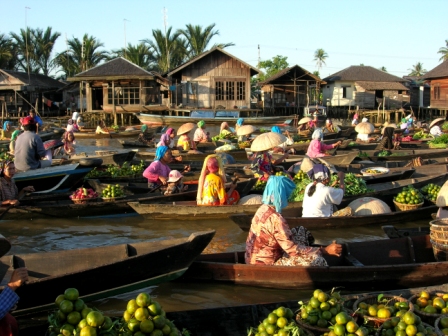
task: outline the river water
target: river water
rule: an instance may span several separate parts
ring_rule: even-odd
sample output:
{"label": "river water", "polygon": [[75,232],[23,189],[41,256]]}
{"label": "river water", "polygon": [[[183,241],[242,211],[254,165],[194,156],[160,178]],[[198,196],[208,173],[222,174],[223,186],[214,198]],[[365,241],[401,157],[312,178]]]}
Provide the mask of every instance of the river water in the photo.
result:
{"label": "river water", "polygon": [[[114,218],[83,218],[81,212],[79,218],[65,219],[52,218],[26,221],[2,221],[0,233],[10,240],[13,246],[11,253],[27,253],[68,249],[156,240],[188,236],[192,232],[210,229],[216,230],[215,237],[204,253],[211,253],[244,250],[247,234],[239,229],[236,224],[227,219],[208,221],[160,221],[148,220],[138,216]],[[165,311],[175,311],[291,300],[306,298],[311,291],[301,292],[290,290],[263,289],[227,284],[200,284],[172,282],[146,289],[161,303]],[[339,242],[358,241],[386,238],[381,228],[372,226],[349,229],[333,230],[328,229],[312,231],[318,243],[329,243],[335,239]],[[135,292],[97,301],[91,304],[109,315],[120,315],[126,307],[127,301],[136,296]],[[99,149],[118,148],[119,144],[116,139],[78,140],[77,151],[93,152]],[[428,221],[413,223],[404,223],[398,226],[403,227],[428,225]],[[76,287],[76,283],[67,283],[67,287]],[[142,265],[143,268],[151,265]]]}

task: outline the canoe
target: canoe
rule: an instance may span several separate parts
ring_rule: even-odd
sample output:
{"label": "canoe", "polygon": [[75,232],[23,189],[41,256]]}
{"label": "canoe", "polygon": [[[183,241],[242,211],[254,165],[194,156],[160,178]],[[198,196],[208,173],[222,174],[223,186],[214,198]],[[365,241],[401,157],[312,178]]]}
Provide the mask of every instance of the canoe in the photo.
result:
{"label": "canoe", "polygon": [[[322,157],[327,162],[334,165],[351,164],[358,156],[358,152],[352,151],[347,151],[339,153],[337,150],[337,155],[334,155]],[[307,156],[301,155],[289,155],[288,159],[285,159],[280,165],[287,169],[295,163],[304,159]],[[276,159],[281,157],[283,154],[273,154],[272,157]]]}
{"label": "canoe", "polygon": [[[194,153],[176,150],[172,150],[173,157],[181,156],[183,161],[198,161],[203,162],[208,155],[215,154],[215,151],[206,151],[198,150],[202,153]],[[240,161],[248,161],[248,155],[245,149],[234,149],[236,150],[224,151],[219,153],[226,153],[232,156],[235,160]],[[155,156],[156,151],[154,149],[153,151],[137,152],[136,157],[140,159],[153,161]]]}
{"label": "canoe", "polygon": [[87,131],[83,130],[75,133],[75,137],[78,139],[92,139],[113,138],[121,138],[134,137],[136,138],[140,132],[140,130],[126,131],[120,131],[118,132],[110,131],[110,133],[104,134],[97,134],[93,131]]}
{"label": "canoe", "polygon": [[73,164],[69,164],[61,166],[54,166],[21,172],[14,175],[14,180],[19,190],[27,186],[33,186],[36,192],[64,192],[70,190],[77,183],[83,180],[83,179],[92,169],[92,167],[87,167],[77,163]]}
{"label": "canoe", "polygon": [[113,150],[109,151],[97,151],[93,154],[81,153],[70,156],[67,160],[54,159],[54,164],[58,164],[77,163],[83,162],[85,163],[90,162],[95,166],[94,162],[99,161],[98,159],[101,159],[101,163],[98,165],[114,165],[121,166],[125,162],[130,162],[135,157],[136,152],[132,150],[121,150],[119,151]]}
{"label": "canoe", "polygon": [[[39,253],[6,255],[0,259],[0,279],[19,267],[27,267],[30,279],[25,286],[19,287],[16,291],[20,298],[15,315],[25,314],[43,310],[54,309],[54,299],[68,287],[76,287],[81,294],[81,298],[86,302],[124,293],[175,279],[182,275],[191,264],[194,259],[203,251],[213,238],[215,231],[193,232],[189,237],[107,246]],[[4,281],[10,280],[8,275]],[[7,285],[2,281],[1,286]]]}
{"label": "canoe", "polygon": [[445,284],[448,274],[448,261],[439,262],[435,260],[429,235],[392,239],[387,239],[359,242],[351,242],[343,244],[343,254],[339,257],[327,257],[329,266],[293,266],[251,265],[245,264],[244,251],[237,252],[200,255],[181,279],[191,281],[229,282],[235,284],[280,289],[308,289],[317,288],[328,289],[341,286],[345,288],[356,289],[380,289],[403,288]]}
{"label": "canoe", "polygon": [[[127,203],[131,201],[139,202],[143,204],[150,203],[154,206],[161,203],[167,203],[171,204],[188,200],[195,201],[197,193],[197,185],[189,185],[189,190],[183,193],[164,196],[159,191],[148,193],[149,189],[147,189],[145,194],[141,188],[136,187],[138,192],[132,193],[136,190],[131,187],[124,186],[126,197],[122,198],[118,198],[112,201],[106,201],[101,198],[89,201],[83,204],[75,204],[69,199],[68,194],[55,199],[43,199],[30,198],[22,200],[20,206],[12,208],[1,218],[4,220],[27,220],[34,219],[90,217],[118,215],[135,212]],[[255,183],[257,179],[246,179],[238,182],[237,189],[243,195],[247,194]],[[96,185],[92,183],[92,187],[100,194],[104,186]],[[0,209],[0,213],[6,209]]]}
{"label": "canoe", "polygon": [[[369,150],[371,151],[362,151],[363,154],[367,156],[370,160],[375,161],[387,161],[406,160],[410,160],[419,157],[423,159],[438,158],[444,158],[448,156],[448,149],[422,149],[420,150],[392,150],[389,152],[393,153],[389,156],[377,156],[382,151]],[[343,151],[337,150],[338,155],[352,152],[354,151]]]}
{"label": "canoe", "polygon": [[[376,150],[377,146],[378,146],[379,142],[367,143],[358,143],[352,140],[350,141],[354,143],[354,145],[350,145],[350,142],[346,142],[346,143],[339,146],[339,149],[356,150],[364,151],[367,150]],[[402,141],[399,146],[403,149],[401,150],[412,149],[428,149],[429,147],[428,143],[420,141],[410,141],[406,142]]]}
{"label": "canoe", "polygon": [[122,139],[118,140],[122,146],[126,148],[129,147],[135,148],[136,147],[150,148],[154,148],[155,146],[155,144],[154,143],[146,144],[142,142],[134,140],[120,140]]}
{"label": "canoe", "polygon": [[395,226],[391,225],[385,225],[381,227],[382,229],[389,239],[401,238],[405,237],[414,236],[428,235],[430,232],[430,227],[428,226],[424,227],[410,228],[397,229]]}

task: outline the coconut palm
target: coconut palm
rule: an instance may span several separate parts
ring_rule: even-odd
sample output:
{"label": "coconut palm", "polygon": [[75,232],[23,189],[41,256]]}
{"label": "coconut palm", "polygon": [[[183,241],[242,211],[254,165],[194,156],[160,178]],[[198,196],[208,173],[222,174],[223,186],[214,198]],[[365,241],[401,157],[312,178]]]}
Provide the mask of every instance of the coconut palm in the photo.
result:
{"label": "coconut palm", "polygon": [[153,40],[147,39],[143,40],[142,42],[148,45],[152,53],[152,60],[155,64],[155,70],[159,71],[163,73],[168,71],[181,64],[185,60],[187,40],[182,39],[179,32],[172,32],[172,27],[169,27],[165,34],[159,29],[152,30]]}
{"label": "coconut palm", "polygon": [[40,68],[36,61],[36,57],[35,53],[36,49],[35,46],[34,29],[27,28],[25,29],[21,29],[19,34],[12,32],[10,34],[15,47],[17,51],[16,68],[25,72],[38,73]]}
{"label": "coconut palm", "polygon": [[411,71],[408,76],[414,76],[419,77],[425,74],[428,71],[425,69],[423,69],[423,64],[419,62],[418,62],[410,69],[407,70]]}
{"label": "coconut palm", "polygon": [[98,50],[105,45],[96,38],[85,34],[81,40],[77,38],[73,38],[67,41],[68,46],[68,50],[62,52],[57,55],[56,60],[57,64],[61,67],[67,78],[78,73],[89,69],[97,65],[108,58],[108,52],[104,50]]}
{"label": "coconut palm", "polygon": [[315,60],[319,71],[321,70],[323,64],[326,64],[325,61],[328,57],[328,55],[324,50],[320,48],[321,49],[317,49],[314,54],[314,62]]}
{"label": "coconut palm", "polygon": [[45,31],[39,28],[33,31],[34,45],[35,49],[34,54],[36,64],[40,69],[44,75],[48,76],[51,70],[58,66],[52,57],[52,53],[54,45],[56,41],[61,34],[58,32],[52,32],[52,27],[48,27]]}
{"label": "coconut palm", "polygon": [[386,68],[386,67],[383,66],[379,68],[379,70],[387,73],[388,72]]}
{"label": "coconut palm", "polygon": [[112,50],[113,54],[110,59],[118,57],[122,57],[141,67],[146,70],[151,70],[153,63],[151,50],[145,43],[141,43],[134,46],[132,44],[128,43],[127,49],[123,48],[113,51]]}
{"label": "coconut palm", "polygon": [[438,53],[442,54],[441,58],[439,59],[440,61],[444,61],[448,60],[448,40],[445,40],[446,45],[445,47],[441,47],[438,52]]}
{"label": "coconut palm", "polygon": [[13,58],[15,54],[12,40],[8,36],[4,34],[0,34],[0,69],[13,69],[14,67],[14,58]]}
{"label": "coconut palm", "polygon": [[[207,47],[213,37],[219,35],[219,30],[214,30],[215,25],[214,23],[204,28],[199,25],[186,24],[186,29],[179,29],[178,32],[181,35],[185,37],[188,42],[188,56],[191,58],[202,53],[207,50]],[[234,43],[219,43],[221,44],[216,44],[212,47],[218,47],[222,49],[230,46],[234,46]]]}

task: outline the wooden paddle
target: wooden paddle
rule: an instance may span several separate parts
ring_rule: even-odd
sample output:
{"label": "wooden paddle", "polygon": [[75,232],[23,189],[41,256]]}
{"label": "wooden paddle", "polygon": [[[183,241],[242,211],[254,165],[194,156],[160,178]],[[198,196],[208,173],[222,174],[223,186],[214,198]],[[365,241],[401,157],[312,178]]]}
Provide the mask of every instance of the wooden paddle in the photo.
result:
{"label": "wooden paddle", "polygon": [[[0,221],[12,207],[13,207],[15,206],[11,204],[7,206],[3,213],[0,214]],[[18,199],[20,201],[26,194],[27,193],[23,193]]]}

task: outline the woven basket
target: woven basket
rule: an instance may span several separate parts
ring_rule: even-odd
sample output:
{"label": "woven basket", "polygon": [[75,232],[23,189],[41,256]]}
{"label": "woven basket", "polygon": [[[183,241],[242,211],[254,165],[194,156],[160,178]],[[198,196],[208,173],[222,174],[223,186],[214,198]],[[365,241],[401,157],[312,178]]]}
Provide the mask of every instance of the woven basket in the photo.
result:
{"label": "woven basket", "polygon": [[301,328],[311,332],[318,335],[324,334],[329,332],[331,330],[327,328],[322,328],[315,326],[310,325],[304,322],[302,319],[299,311],[299,314],[296,315],[296,321],[297,323]]}
{"label": "woven basket", "polygon": [[[438,318],[442,316],[444,314],[430,314],[419,310],[415,310],[414,313],[420,316],[421,320],[432,325],[434,325],[434,324]],[[428,292],[432,298],[434,296],[442,297],[442,296],[447,293],[439,292]],[[415,304],[416,301],[419,297],[420,296],[417,294],[410,297],[409,300],[411,303]]]}
{"label": "woven basket", "polygon": [[112,197],[108,198],[102,197],[103,202],[113,202],[120,199],[123,199],[127,196],[121,196],[119,197]]}
{"label": "woven basket", "polygon": [[[357,311],[358,307],[361,302],[364,302],[368,304],[378,304],[378,295],[368,295],[360,298],[354,303],[353,308],[354,311]],[[409,306],[409,311],[413,311],[414,307],[412,303],[407,299],[399,296],[387,295],[383,295],[383,299],[389,301],[389,304],[392,305],[396,302],[408,302]],[[361,314],[360,314],[358,315],[362,316],[365,320],[372,322],[376,328],[384,323],[384,322],[390,318],[387,318],[384,319]]]}
{"label": "woven basket", "polygon": [[[382,324],[377,330],[375,334],[375,336],[381,336],[383,328]],[[424,322],[422,322],[422,323],[425,328],[425,329],[429,327],[430,328],[437,330],[433,325],[428,324]],[[443,336],[442,334],[441,336]]]}
{"label": "woven basket", "polygon": [[424,203],[425,202],[422,202],[418,204],[407,204],[399,203],[394,200],[393,201],[395,205],[396,211],[405,211],[414,210],[422,207]]}
{"label": "woven basket", "polygon": [[441,316],[437,318],[434,324],[435,332],[436,330],[437,335],[442,336],[445,334],[443,333],[441,328],[439,327],[440,321],[442,317],[448,317],[448,315],[441,315]]}
{"label": "woven basket", "polygon": [[448,261],[448,244],[445,244],[439,243],[431,239],[430,240],[431,244],[432,244],[434,256],[437,261]]}
{"label": "woven basket", "polygon": [[84,204],[89,203],[96,202],[98,198],[87,198],[83,199],[70,199],[72,200],[74,204]]}
{"label": "woven basket", "polygon": [[438,241],[439,239],[443,241],[448,241],[448,219],[440,219],[436,220],[430,221],[430,229],[433,240]]}

